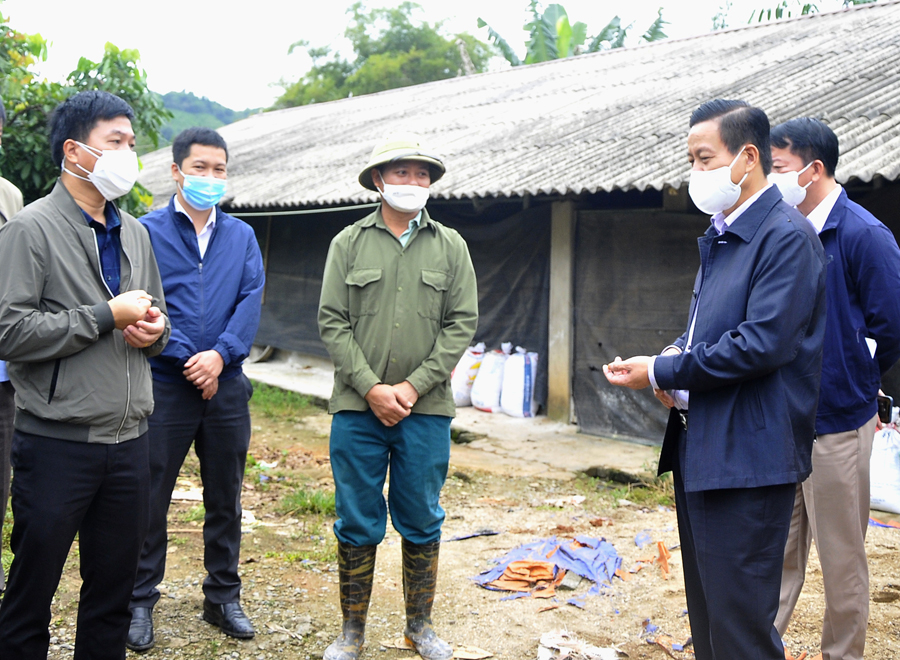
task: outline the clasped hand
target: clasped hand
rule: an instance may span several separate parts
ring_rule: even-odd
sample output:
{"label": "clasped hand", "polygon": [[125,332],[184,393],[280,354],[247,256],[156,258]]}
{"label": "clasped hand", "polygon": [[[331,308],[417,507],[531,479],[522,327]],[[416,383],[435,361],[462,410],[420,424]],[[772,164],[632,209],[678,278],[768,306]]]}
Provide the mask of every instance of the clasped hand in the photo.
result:
{"label": "clasped hand", "polygon": [[365,397],[372,411],[384,425],[390,427],[395,425],[409,415],[418,398],[418,393],[408,381],[404,381],[396,385],[377,384],[371,388]]}
{"label": "clasped hand", "polygon": [[152,306],[152,296],[143,290],[134,290],[119,294],[108,303],[112,312],[116,328],[122,330],[126,343],[135,348],[146,348],[156,342],[165,330],[165,320],[159,308]]}

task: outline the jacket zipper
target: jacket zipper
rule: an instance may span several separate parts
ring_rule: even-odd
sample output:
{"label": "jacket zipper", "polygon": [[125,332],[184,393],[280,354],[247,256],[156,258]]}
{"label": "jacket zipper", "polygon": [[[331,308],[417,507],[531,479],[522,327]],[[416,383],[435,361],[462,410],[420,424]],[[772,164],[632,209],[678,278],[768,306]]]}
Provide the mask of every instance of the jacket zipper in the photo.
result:
{"label": "jacket zipper", "polygon": [[[116,443],[120,443],[120,436],[126,422],[131,403],[131,388],[130,365],[129,346],[123,342],[125,353],[126,381],[127,385],[126,390],[126,403],[121,423],[116,433]],[[133,273],[133,266],[130,259],[124,249],[124,246],[120,246],[121,251],[129,265],[129,270]]]}
{"label": "jacket zipper", "polygon": [[[127,343],[124,347],[125,355],[126,379],[126,403],[121,423],[116,433],[116,444],[120,443],[120,436],[126,421],[131,402],[131,390],[130,363]],[[103,276],[99,252],[99,248],[97,244],[95,228],[90,227],[94,238],[93,242],[98,264],[100,277],[101,281],[109,294],[111,299],[114,297]],[[131,262],[123,247],[120,246],[121,254],[122,252],[131,267]]]}
{"label": "jacket zipper", "polygon": [[200,299],[200,321],[201,325],[200,332],[200,346],[205,346],[205,320],[206,316],[205,311],[205,295],[203,283],[203,277],[202,273],[203,267],[202,257],[201,260],[198,264]]}

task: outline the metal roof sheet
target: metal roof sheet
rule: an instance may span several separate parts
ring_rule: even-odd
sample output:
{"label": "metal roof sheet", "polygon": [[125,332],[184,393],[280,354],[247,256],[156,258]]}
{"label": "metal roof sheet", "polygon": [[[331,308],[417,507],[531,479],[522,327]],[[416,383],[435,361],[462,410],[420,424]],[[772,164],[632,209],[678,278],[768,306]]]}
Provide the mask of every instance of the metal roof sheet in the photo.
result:
{"label": "metal roof sheet", "polygon": [[[347,99],[260,114],[218,129],[229,145],[229,195],[232,208],[326,206],[376,200],[376,195],[358,185],[357,177],[377,139],[398,130],[417,133],[446,159],[447,174],[431,188],[436,198],[501,197],[675,187],[687,181],[686,137],[690,112],[712,98],[741,98],[764,109],[773,124],[807,114],[826,120],[840,138],[841,158],[836,174],[838,180],[900,179],[900,0],[815,15],[575,57],[495,72],[456,78]],[[162,204],[175,190],[170,174],[171,150],[166,148],[144,156],[141,180]]]}

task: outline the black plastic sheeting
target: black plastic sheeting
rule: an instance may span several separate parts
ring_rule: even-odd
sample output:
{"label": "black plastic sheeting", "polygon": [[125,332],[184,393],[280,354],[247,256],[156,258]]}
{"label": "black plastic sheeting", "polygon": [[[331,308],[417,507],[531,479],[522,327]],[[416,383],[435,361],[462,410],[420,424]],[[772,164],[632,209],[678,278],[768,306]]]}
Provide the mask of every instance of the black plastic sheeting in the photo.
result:
{"label": "black plastic sheeting", "polygon": [[[550,225],[550,206],[546,205],[524,210],[517,204],[501,205],[476,215],[471,206],[431,201],[428,208],[433,218],[459,231],[468,244],[478,282],[480,320],[475,341],[484,341],[489,349],[498,348],[501,342],[509,341],[539,353],[538,373],[535,385],[535,400],[545,406],[547,394],[547,374],[546,361],[548,337]],[[343,227],[367,215],[371,210],[357,210],[293,216],[258,217],[245,219],[255,230],[266,260],[267,281],[261,321],[256,343],[326,357],[327,353],[319,337],[316,318],[324,265],[330,241]]]}
{"label": "black plastic sheeting", "polygon": [[637,391],[610,386],[600,368],[615,358],[656,354],[684,332],[694,280],[699,263],[697,239],[708,226],[708,220],[702,216],[651,211],[583,211],[578,213],[575,247],[574,401],[578,424],[582,432],[652,444],[661,444],[668,412],[656,399],[649,388]]}

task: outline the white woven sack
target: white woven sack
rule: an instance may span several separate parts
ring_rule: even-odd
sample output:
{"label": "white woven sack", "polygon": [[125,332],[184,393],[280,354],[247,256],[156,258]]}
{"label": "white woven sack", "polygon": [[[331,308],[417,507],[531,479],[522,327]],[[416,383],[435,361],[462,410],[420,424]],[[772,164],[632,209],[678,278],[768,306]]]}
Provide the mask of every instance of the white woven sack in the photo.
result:
{"label": "white woven sack", "polygon": [[485,344],[481,342],[467,348],[451,375],[451,387],[455,404],[458,407],[472,406],[471,391],[484,356]]}
{"label": "white woven sack", "polygon": [[516,347],[516,353],[511,355],[504,366],[504,375],[501,393],[501,410],[508,415],[516,417],[534,417],[537,409],[534,399],[534,386],[538,360],[538,354],[534,352],[527,352],[523,347]]}
{"label": "white woven sack", "polygon": [[900,514],[900,433],[892,427],[886,427],[876,433],[874,438],[870,464],[870,505],[872,509]]}
{"label": "white woven sack", "polygon": [[504,366],[509,356],[507,348],[506,352],[495,350],[485,354],[472,388],[471,395],[471,402],[474,407],[485,412],[500,412],[501,391],[503,382]]}

